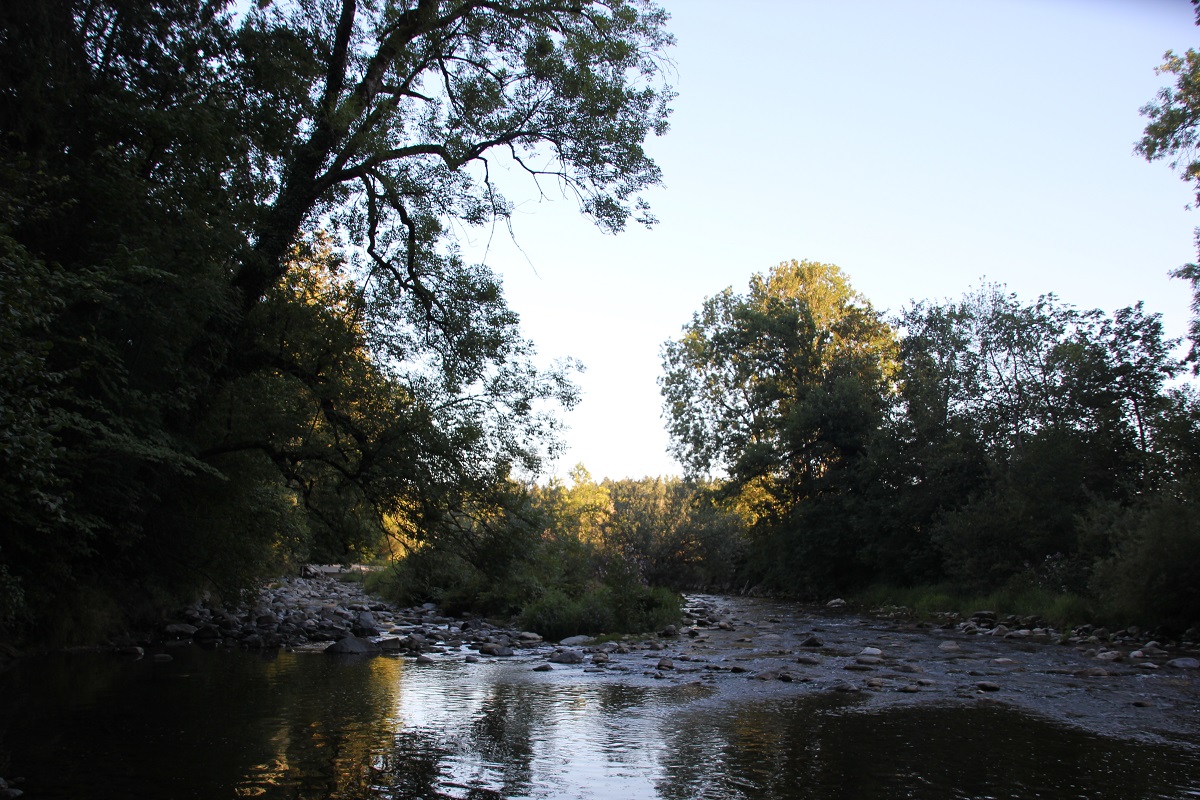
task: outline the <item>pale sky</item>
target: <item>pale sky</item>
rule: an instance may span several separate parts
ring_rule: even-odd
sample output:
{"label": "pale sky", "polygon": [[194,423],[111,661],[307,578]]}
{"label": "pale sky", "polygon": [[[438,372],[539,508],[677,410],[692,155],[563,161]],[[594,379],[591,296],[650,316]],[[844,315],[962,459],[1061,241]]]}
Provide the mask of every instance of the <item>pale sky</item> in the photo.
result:
{"label": "pale sky", "polygon": [[[1183,335],[1188,319],[1189,287],[1167,272],[1197,258],[1192,236],[1200,211],[1186,211],[1190,188],[1162,163],[1148,164],[1131,153],[1146,121],[1137,112],[1171,78],[1154,74],[1165,50],[1200,46],[1192,6],[1185,0],[938,0],[899,3],[814,0],[664,0],[675,37],[673,82],[678,92],[670,133],[647,144],[665,174],[665,186],[646,195],[661,223],[649,232],[636,225],[618,236],[604,235],[579,216],[570,199],[508,196],[520,204],[513,224],[518,248],[502,234],[492,238],[485,260],[504,277],[505,293],[544,360],[571,355],[584,362],[583,402],[566,417],[568,451],[555,467],[560,475],[582,461],[596,478],[678,474],[681,468],[669,457],[658,385],[661,343],[676,336],[706,298],[729,286],[743,292],[751,275],[793,257],[837,264],[877,309],[895,311],[912,300],[957,298],[984,279],[1002,283],[1027,301],[1049,291],[1079,308],[1117,309],[1144,299],[1149,311],[1162,312],[1170,335]],[[480,254],[487,238],[476,235],[465,256]]]}

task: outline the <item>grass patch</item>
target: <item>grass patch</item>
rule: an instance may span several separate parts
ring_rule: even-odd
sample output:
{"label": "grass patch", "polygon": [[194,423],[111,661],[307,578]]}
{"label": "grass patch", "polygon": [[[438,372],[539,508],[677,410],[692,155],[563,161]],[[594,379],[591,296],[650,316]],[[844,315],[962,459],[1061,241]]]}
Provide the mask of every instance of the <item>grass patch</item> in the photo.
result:
{"label": "grass patch", "polygon": [[980,610],[992,611],[1001,616],[1037,617],[1059,630],[1068,630],[1077,625],[1096,622],[1098,612],[1093,603],[1078,595],[1070,593],[1057,593],[1039,587],[1024,585],[1009,586],[987,593],[958,592],[953,586],[941,585],[902,587],[883,585],[875,585],[851,597],[852,602],[863,608],[899,607],[909,610],[915,617],[926,618],[949,613],[967,617]]}

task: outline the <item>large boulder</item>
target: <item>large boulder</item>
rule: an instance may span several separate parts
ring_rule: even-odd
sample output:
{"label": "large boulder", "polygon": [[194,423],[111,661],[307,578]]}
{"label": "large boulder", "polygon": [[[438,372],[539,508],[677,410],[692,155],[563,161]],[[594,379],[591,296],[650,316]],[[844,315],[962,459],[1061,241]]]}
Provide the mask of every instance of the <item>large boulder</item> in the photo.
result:
{"label": "large boulder", "polygon": [[380,632],[374,616],[370,611],[362,611],[356,615],[351,626],[352,633],[357,637],[363,637],[378,636]]}
{"label": "large boulder", "polygon": [[509,657],[514,655],[513,649],[506,645],[498,643],[485,643],[479,647],[479,652],[484,655],[499,657]]}
{"label": "large boulder", "polygon": [[584,658],[582,651],[571,649],[564,649],[556,652],[550,656],[549,661],[553,663],[568,664],[578,664],[583,662]]}
{"label": "large boulder", "polygon": [[349,636],[335,642],[326,648],[324,652],[332,654],[358,655],[377,654],[381,651],[375,644],[366,639],[354,636]]}

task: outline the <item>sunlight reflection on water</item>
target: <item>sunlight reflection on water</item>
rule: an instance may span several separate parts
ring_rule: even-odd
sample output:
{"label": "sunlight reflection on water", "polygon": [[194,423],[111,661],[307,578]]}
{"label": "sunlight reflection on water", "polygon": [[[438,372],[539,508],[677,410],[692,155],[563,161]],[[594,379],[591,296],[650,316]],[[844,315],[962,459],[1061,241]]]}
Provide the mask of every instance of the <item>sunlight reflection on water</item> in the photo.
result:
{"label": "sunlight reflection on water", "polygon": [[535,675],[529,663],[497,662],[417,665],[394,658],[340,659],[316,653],[283,653],[273,657],[189,649],[168,664],[123,661],[107,655],[63,656],[24,664],[0,678],[0,767],[26,776],[30,796],[69,798],[358,798],[487,800],[491,798],[595,798],[689,800],[694,798],[799,799],[1087,797],[1113,799],[1200,797],[1199,749],[1112,740],[1048,723],[1001,707],[910,707],[871,712],[846,694],[752,700],[693,685],[623,685],[566,668]]}

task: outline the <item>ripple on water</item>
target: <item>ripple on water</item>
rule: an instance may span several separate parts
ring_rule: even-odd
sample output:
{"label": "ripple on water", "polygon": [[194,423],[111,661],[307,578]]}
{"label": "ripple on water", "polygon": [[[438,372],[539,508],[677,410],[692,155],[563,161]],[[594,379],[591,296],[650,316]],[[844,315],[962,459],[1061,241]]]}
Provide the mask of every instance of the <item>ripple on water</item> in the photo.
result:
{"label": "ripple on water", "polygon": [[811,694],[768,698],[695,686],[623,685],[566,668],[534,675],[528,663],[442,663],[419,666],[396,658],[336,659],[316,653],[285,653],[266,658],[249,654],[179,650],[171,663],[135,662],[95,655],[28,661],[0,677],[0,764],[26,778],[30,797],[90,799],[196,797],[330,798],[559,798],[804,800],[997,797],[1175,798],[1200,795],[1200,758],[1196,744],[1154,745],[1087,734],[1002,707],[921,706],[874,709],[852,695]]}

